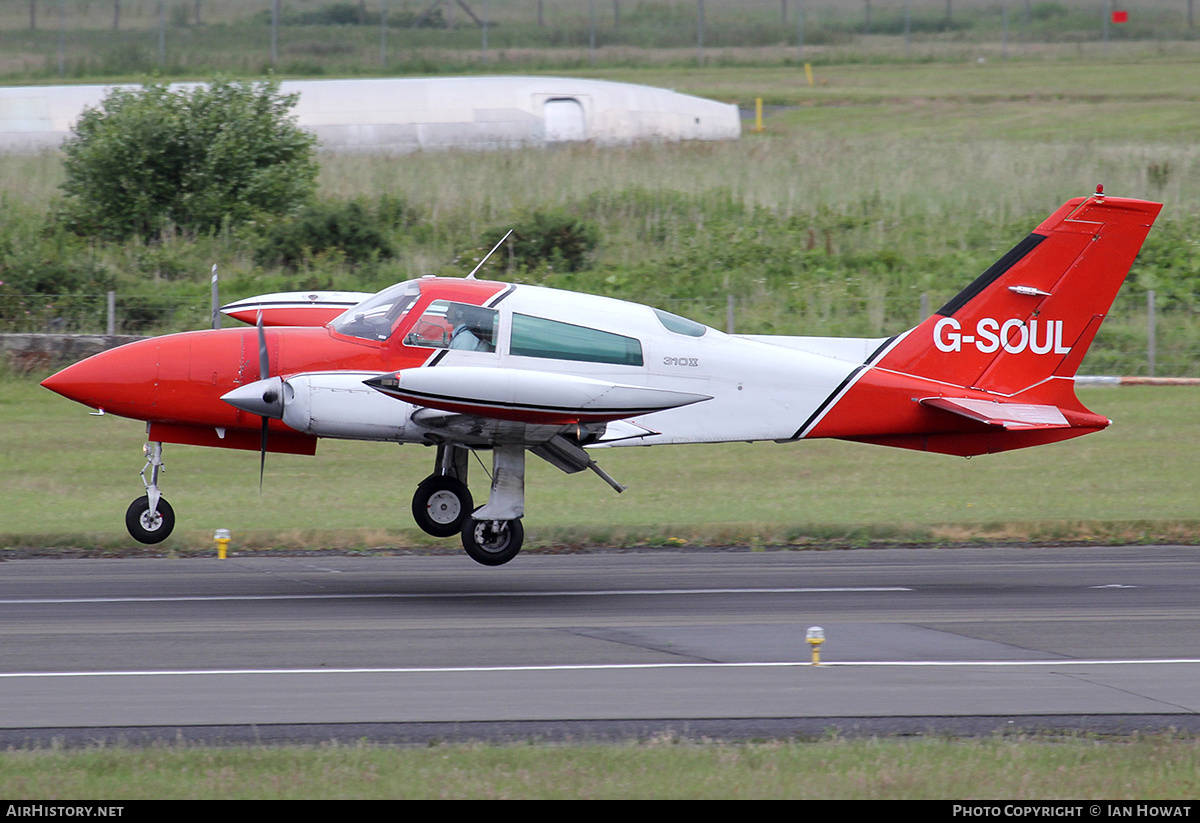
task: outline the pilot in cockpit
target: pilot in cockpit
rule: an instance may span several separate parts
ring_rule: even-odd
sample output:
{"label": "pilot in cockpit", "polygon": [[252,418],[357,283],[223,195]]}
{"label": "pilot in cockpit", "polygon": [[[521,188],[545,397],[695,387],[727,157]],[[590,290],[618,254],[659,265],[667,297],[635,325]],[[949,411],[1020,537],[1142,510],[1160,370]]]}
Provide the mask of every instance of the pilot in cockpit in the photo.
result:
{"label": "pilot in cockpit", "polygon": [[449,348],[461,350],[491,352],[495,350],[493,336],[495,311],[473,306],[460,304],[451,304],[447,312],[446,316],[452,327]]}

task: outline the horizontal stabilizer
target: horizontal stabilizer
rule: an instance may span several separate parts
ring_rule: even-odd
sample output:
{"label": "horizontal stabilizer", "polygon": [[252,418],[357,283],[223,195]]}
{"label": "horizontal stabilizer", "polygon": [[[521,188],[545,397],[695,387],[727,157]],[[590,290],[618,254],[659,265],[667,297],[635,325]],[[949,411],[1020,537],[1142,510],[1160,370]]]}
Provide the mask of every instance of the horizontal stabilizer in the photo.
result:
{"label": "horizontal stabilizer", "polygon": [[922,405],[943,410],[990,426],[1011,430],[1063,428],[1072,426],[1061,409],[1052,405],[1000,402],[988,400],[963,398],[930,397],[919,400]]}

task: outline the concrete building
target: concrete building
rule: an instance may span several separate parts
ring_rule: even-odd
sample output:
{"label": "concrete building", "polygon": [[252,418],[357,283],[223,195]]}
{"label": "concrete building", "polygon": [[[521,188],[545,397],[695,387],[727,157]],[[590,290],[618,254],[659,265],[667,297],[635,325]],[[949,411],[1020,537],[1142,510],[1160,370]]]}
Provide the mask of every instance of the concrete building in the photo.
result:
{"label": "concrete building", "polygon": [[[598,80],[530,76],[502,77],[409,78],[303,81],[281,82],[282,92],[300,94],[293,112],[300,126],[316,133],[324,150],[404,153],[425,149],[495,149],[586,141],[607,145],[644,141],[731,140],[741,136],[738,107],[659,88]],[[0,86],[0,151],[33,151],[57,147],[67,136],[84,108],[99,106],[111,86]]]}

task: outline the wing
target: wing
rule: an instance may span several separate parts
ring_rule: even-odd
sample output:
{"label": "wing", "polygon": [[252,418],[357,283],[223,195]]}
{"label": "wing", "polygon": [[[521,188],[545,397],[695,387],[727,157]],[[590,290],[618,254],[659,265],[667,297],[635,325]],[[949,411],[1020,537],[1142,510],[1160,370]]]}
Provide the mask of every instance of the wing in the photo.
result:
{"label": "wing", "polygon": [[223,314],[254,326],[261,313],[263,326],[323,326],[350,308],[372,296],[370,293],[322,291],[275,293],[251,297],[225,305],[220,310]]}

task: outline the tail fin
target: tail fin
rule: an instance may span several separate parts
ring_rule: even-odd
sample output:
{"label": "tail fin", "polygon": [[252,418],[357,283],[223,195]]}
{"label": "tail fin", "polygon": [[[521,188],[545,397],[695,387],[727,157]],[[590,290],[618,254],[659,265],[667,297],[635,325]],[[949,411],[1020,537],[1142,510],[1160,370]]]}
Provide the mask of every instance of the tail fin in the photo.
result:
{"label": "tail fin", "polygon": [[876,364],[881,367],[991,393],[1014,396],[1054,377],[1072,378],[1109,309],[1162,205],[1133,199],[1105,197],[1099,189],[1094,196],[1070,200],[949,302],[897,344]]}
{"label": "tail fin", "polygon": [[1104,197],[1100,188],[1094,196],[1070,200],[930,318],[886,347],[846,382],[814,422],[797,432],[798,437],[835,437],[906,448],[966,455],[993,452],[1057,441],[1105,428],[1110,421],[1087,410],[1075,396],[1073,378],[1162,205],[1133,199]]}

